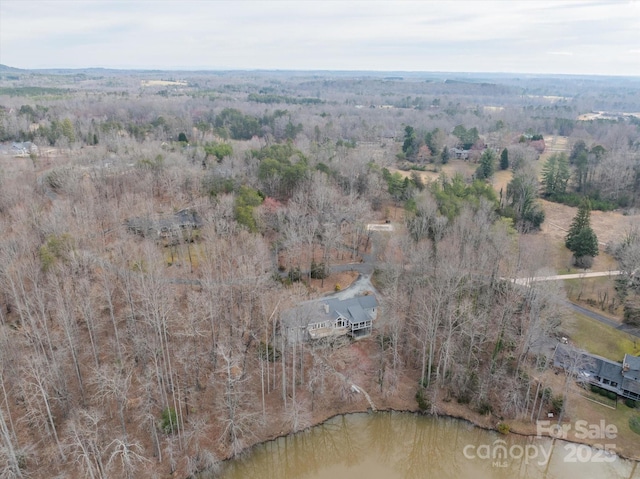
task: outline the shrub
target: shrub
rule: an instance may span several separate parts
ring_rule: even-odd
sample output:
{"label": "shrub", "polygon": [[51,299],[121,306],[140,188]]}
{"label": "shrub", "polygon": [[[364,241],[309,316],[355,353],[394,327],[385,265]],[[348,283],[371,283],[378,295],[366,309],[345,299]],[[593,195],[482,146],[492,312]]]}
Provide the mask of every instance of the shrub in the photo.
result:
{"label": "shrub", "polygon": [[610,391],[608,392],[607,393],[607,397],[609,397],[609,399],[615,400],[617,398],[617,394],[614,392]]}
{"label": "shrub", "polygon": [[497,424],[497,431],[500,433],[505,435],[509,433],[510,431],[510,427],[507,423],[501,422]]}
{"label": "shrub", "polygon": [[337,282],[334,288],[334,291],[338,292],[342,289],[340,284],[338,283]]}
{"label": "shrub", "polygon": [[259,346],[258,351],[260,358],[264,360],[268,360],[269,362],[273,362],[277,361],[280,357],[280,352],[270,344],[268,345],[261,341]]}
{"label": "shrub", "polygon": [[551,404],[551,408],[553,413],[558,414],[563,410],[564,402],[564,400],[562,396],[557,396],[552,399]]}
{"label": "shrub", "polygon": [[161,430],[166,434],[170,434],[177,431],[177,416],[176,412],[174,408],[166,408],[162,411],[161,418]]}
{"label": "shrub", "polygon": [[415,398],[417,402],[419,408],[421,412],[424,412],[428,410],[431,406],[430,401],[426,398],[424,394],[424,390],[422,388],[418,388],[417,392],[416,390]]}
{"label": "shrub", "polygon": [[296,267],[291,269],[288,274],[288,279],[292,282],[298,282],[302,279],[302,274],[300,268]]}
{"label": "shrub", "polygon": [[597,386],[592,384],[590,386],[591,391],[595,393],[600,394],[602,389]]}
{"label": "shrub", "polygon": [[323,279],[327,277],[329,273],[329,269],[324,262],[318,263],[312,262],[311,267],[311,278],[316,279]]}
{"label": "shrub", "polygon": [[640,434],[640,416],[635,416],[630,418],[629,419],[629,426],[631,430],[637,434]]}
{"label": "shrub", "polygon": [[486,401],[484,401],[479,404],[478,409],[478,413],[485,415],[491,414],[493,412],[493,408],[491,404]]}
{"label": "shrub", "polygon": [[624,402],[626,406],[633,409],[634,408],[638,407],[638,402],[634,400],[627,398],[625,398]]}

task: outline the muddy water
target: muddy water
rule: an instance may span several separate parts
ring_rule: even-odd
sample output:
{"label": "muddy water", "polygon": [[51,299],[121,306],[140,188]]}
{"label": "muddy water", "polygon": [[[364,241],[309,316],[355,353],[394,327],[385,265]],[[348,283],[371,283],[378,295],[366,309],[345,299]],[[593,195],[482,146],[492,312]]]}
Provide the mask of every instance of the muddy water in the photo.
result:
{"label": "muddy water", "polygon": [[640,479],[640,465],[590,448],[556,440],[520,437],[512,434],[504,436],[477,428],[466,422],[447,418],[434,418],[401,413],[377,413],[340,416],[307,431],[257,446],[240,459],[227,463],[219,477],[225,479],[416,479],[444,478],[461,479],[571,478],[590,479],[627,478]]}

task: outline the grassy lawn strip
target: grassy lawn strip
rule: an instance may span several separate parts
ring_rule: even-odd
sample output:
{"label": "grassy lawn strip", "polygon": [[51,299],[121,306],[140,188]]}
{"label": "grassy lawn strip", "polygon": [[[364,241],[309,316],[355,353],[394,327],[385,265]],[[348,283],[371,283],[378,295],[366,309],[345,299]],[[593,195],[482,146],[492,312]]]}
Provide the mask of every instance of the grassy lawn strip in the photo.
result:
{"label": "grassy lawn strip", "polygon": [[601,323],[595,320],[575,312],[563,319],[563,327],[575,345],[591,353],[616,361],[622,361],[625,353],[636,355],[640,352],[640,339]]}
{"label": "grassy lawn strip", "polygon": [[640,416],[634,416],[629,419],[629,426],[632,431],[640,435]]}
{"label": "grassy lawn strip", "polygon": [[626,456],[640,458],[640,430],[633,430],[632,422],[640,427],[640,410],[636,408],[629,408],[621,401],[618,402],[617,409],[614,410],[599,404],[594,403],[583,398],[574,396],[570,401],[569,412],[570,418],[570,422],[575,423],[575,421],[582,420],[586,421],[590,424],[599,424],[600,420],[604,420],[608,424],[612,424],[616,426],[617,430],[617,434],[615,438],[606,440],[605,442],[614,444],[616,451]]}
{"label": "grassy lawn strip", "polygon": [[615,399],[610,399],[609,397],[598,394],[589,390],[585,390],[580,394],[584,397],[591,400],[602,404],[614,409],[617,407],[617,403]]}

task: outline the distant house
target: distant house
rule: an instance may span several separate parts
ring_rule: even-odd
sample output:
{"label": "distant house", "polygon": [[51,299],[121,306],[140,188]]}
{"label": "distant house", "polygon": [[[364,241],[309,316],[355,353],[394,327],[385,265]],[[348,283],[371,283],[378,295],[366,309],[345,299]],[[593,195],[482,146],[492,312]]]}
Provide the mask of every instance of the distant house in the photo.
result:
{"label": "distant house", "polygon": [[595,385],[606,390],[611,391],[622,397],[640,401],[640,357],[625,354],[622,364],[602,357],[584,352],[578,352],[564,346],[558,346],[554,358],[554,366],[566,369],[573,369],[577,378],[584,382]]}
{"label": "distant house", "polygon": [[33,153],[38,155],[38,147],[31,142],[15,142],[10,145],[6,144],[0,145],[0,153],[4,155],[8,155],[16,157],[24,157],[28,156]]}
{"label": "distant house", "polygon": [[460,159],[467,160],[469,157],[469,150],[466,150],[457,148],[453,148],[450,150],[450,154],[454,156],[456,159]]}
{"label": "distant house", "polygon": [[348,336],[359,338],[371,335],[373,323],[377,316],[377,301],[374,295],[366,295],[343,300],[336,298],[330,298],[319,301],[308,302],[282,313],[283,331],[289,341],[293,342],[314,340],[331,337]]}
{"label": "distant house", "polygon": [[158,237],[163,238],[175,236],[181,231],[198,229],[202,226],[202,222],[195,211],[188,209],[183,209],[171,216],[155,219],[136,217],[138,218],[132,218],[126,221],[127,228],[133,233],[146,237]]}

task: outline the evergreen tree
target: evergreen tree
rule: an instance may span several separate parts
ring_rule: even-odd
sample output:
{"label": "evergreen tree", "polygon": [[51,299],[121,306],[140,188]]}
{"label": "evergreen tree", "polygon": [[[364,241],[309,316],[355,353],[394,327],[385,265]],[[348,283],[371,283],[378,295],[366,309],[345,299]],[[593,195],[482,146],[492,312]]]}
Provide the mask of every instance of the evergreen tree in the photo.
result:
{"label": "evergreen tree", "polygon": [[486,149],[482,155],[479,161],[479,166],[476,172],[476,177],[479,179],[487,179],[494,175],[495,167],[495,163],[496,159],[495,154],[492,150]]}
{"label": "evergreen tree", "polygon": [[509,167],[509,163],[508,152],[507,148],[504,148],[501,154],[500,167],[501,170],[507,170]]}
{"label": "evergreen tree", "polygon": [[554,154],[549,158],[543,167],[542,174],[542,180],[545,196],[550,197],[557,195],[561,195],[565,193],[567,188],[570,175],[568,160],[565,154]]}
{"label": "evergreen tree", "polygon": [[441,156],[441,161],[443,165],[448,163],[450,158],[450,156],[449,151],[447,146],[445,146],[442,151]]}
{"label": "evergreen tree", "polygon": [[586,268],[590,266],[593,258],[599,254],[597,236],[590,226],[590,204],[588,200],[585,200],[580,207],[576,216],[573,220],[568,233],[565,239],[565,246],[574,254],[574,263],[576,266]]}
{"label": "evergreen tree", "polygon": [[403,142],[402,150],[405,155],[407,159],[411,159],[415,157],[418,151],[419,147],[416,137],[415,131],[413,127],[407,125],[405,128],[404,144]]}
{"label": "evergreen tree", "polygon": [[539,229],[545,218],[545,214],[537,200],[537,178],[535,172],[531,169],[521,169],[515,173],[507,188],[507,206],[503,211],[503,215],[513,218],[518,231],[527,233],[532,230]]}

